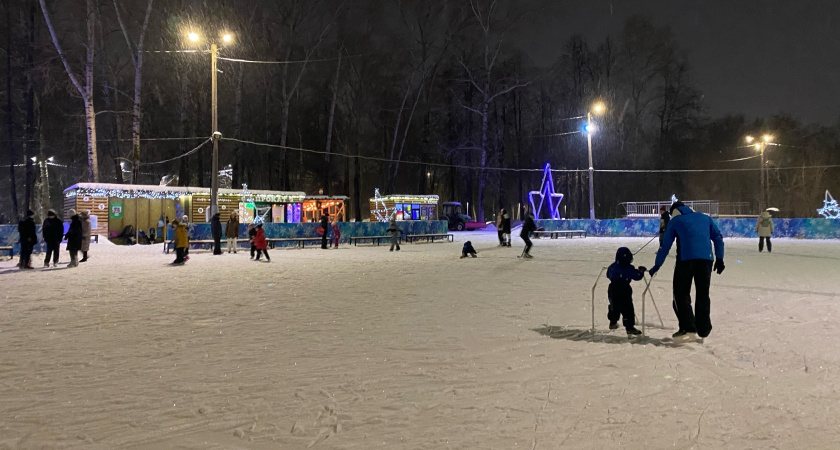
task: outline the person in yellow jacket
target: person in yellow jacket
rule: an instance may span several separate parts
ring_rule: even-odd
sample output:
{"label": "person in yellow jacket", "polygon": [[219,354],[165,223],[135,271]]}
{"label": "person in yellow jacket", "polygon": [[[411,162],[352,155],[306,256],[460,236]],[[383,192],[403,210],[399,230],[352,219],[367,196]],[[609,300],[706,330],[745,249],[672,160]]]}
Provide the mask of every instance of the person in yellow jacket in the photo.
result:
{"label": "person in yellow jacket", "polygon": [[763,251],[765,240],[766,242],[768,253],[772,251],[772,245],[770,239],[771,236],[774,231],[773,221],[769,211],[767,210],[761,213],[756,222],[755,230],[758,234],[760,239],[759,242],[759,252]]}
{"label": "person in yellow jacket", "polygon": [[187,234],[187,225],[175,218],[172,223],[173,228],[175,229],[175,236],[174,245],[176,252],[176,260],[171,264],[179,265],[183,265],[185,261],[185,251],[189,244]]}

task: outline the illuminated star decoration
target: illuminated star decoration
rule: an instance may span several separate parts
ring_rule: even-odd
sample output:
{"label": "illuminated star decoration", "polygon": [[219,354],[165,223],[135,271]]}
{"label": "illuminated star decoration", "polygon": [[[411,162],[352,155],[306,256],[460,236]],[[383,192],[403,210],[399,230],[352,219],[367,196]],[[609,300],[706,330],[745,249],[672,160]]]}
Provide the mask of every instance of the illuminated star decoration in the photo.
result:
{"label": "illuminated star decoration", "polygon": [[378,188],[375,188],[375,193],[374,197],[375,203],[375,208],[373,212],[376,218],[381,222],[389,222],[390,218],[393,213],[389,213],[389,211],[386,205],[384,200],[381,196]]}
{"label": "illuminated star decoration", "polygon": [[828,219],[836,219],[840,220],[840,207],[835,199],[833,198],[828,190],[826,190],[825,195],[824,204],[824,208],[817,209],[817,213]]}
{"label": "illuminated star decoration", "polygon": [[[557,220],[561,219],[559,210],[559,206],[563,199],[564,195],[555,193],[554,186],[549,163],[546,162],[540,191],[529,191],[529,198],[531,206],[536,218],[540,218],[540,213],[543,203],[547,203],[549,208],[550,215],[550,219]],[[535,196],[539,196],[539,208],[535,205],[534,200]]]}

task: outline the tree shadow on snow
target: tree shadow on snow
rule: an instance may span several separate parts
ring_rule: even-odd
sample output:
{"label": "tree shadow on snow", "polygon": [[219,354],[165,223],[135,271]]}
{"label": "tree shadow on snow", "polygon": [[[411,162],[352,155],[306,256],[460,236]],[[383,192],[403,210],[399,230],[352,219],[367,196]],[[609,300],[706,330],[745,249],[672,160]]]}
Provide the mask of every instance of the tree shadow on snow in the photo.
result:
{"label": "tree shadow on snow", "polygon": [[[532,329],[531,330],[554,339],[560,339],[572,341],[581,341],[597,343],[614,344],[639,344],[678,348],[684,347],[684,343],[676,342],[671,337],[661,338],[656,338],[649,336],[641,336],[628,338],[623,329],[610,332],[597,331],[593,334],[589,329],[571,328],[560,326],[552,326],[545,324],[541,327]],[[648,328],[663,329],[658,326],[654,327],[648,326]]]}

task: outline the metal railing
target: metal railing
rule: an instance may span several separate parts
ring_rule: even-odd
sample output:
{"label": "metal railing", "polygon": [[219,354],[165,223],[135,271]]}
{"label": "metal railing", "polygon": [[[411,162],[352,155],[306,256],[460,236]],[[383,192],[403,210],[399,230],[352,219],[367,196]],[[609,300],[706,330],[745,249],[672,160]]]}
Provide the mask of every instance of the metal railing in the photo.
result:
{"label": "metal railing", "polygon": [[[625,207],[626,218],[654,218],[660,216],[660,209],[663,205],[668,211],[671,205],[671,201],[661,201],[657,202],[623,202],[618,205]],[[713,217],[719,217],[721,210],[721,205],[726,205],[725,211],[737,210],[742,207],[745,211],[749,209],[749,203],[721,203],[717,201],[709,200],[696,200],[694,201],[683,201],[684,204],[697,212],[701,212]],[[728,216],[733,214],[724,214]]]}

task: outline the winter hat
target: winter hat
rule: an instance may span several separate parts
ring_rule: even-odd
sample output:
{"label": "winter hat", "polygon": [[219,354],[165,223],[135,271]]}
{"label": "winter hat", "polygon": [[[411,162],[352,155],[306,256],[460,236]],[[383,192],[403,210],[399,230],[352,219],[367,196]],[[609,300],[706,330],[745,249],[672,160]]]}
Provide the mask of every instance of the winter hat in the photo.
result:
{"label": "winter hat", "polygon": [[31,217],[35,215],[35,213],[31,210],[27,210],[26,215],[28,216],[26,217]]}
{"label": "winter hat", "polygon": [[57,216],[55,210],[51,209],[49,209],[47,213],[48,216]]}
{"label": "winter hat", "polygon": [[671,205],[669,213],[672,215],[674,215],[674,211],[679,207],[685,206],[683,202],[679,201],[678,201],[676,202],[675,202]]}
{"label": "winter hat", "polygon": [[68,214],[68,215],[72,217],[73,216],[77,214],[76,210],[74,209],[69,209]]}
{"label": "winter hat", "polygon": [[87,218],[89,217],[89,213],[86,211],[82,211],[79,213],[83,218]]}
{"label": "winter hat", "polygon": [[632,264],[633,260],[633,255],[629,248],[625,247],[621,247],[617,250],[616,255],[615,262],[621,265],[628,265]]}
{"label": "winter hat", "polygon": [[186,221],[185,222],[189,220],[189,219],[188,215],[183,215],[182,217],[182,221]]}

